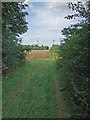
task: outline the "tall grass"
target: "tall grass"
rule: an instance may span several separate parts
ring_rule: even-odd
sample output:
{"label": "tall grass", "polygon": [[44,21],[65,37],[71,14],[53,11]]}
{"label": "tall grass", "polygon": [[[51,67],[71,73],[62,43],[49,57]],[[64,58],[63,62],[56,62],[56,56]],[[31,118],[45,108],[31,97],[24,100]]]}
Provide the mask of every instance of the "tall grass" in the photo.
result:
{"label": "tall grass", "polygon": [[[55,118],[56,116],[56,98],[54,85],[52,65],[55,62],[41,61],[32,61],[30,62],[26,62],[26,64],[22,66],[24,67],[19,68],[11,75],[6,79],[5,77],[3,80],[3,118]],[[8,103],[6,107],[5,104],[5,103]]]}

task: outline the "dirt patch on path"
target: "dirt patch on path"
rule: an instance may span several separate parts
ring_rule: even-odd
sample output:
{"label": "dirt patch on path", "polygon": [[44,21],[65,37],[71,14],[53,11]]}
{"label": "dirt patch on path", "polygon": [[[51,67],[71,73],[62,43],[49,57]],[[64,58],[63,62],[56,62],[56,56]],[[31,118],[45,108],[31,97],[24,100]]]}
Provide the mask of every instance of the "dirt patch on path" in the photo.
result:
{"label": "dirt patch on path", "polygon": [[65,110],[64,99],[65,101],[64,97],[59,89],[58,81],[57,80],[55,72],[54,73],[54,77],[53,75],[55,84],[55,89],[57,100],[57,114],[56,118],[67,118],[67,114]]}

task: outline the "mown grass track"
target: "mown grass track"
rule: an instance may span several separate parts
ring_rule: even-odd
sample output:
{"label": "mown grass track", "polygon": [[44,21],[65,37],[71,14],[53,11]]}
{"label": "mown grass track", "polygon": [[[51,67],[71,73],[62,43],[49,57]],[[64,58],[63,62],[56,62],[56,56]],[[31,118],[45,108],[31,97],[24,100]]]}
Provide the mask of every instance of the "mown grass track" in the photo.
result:
{"label": "mown grass track", "polygon": [[55,64],[54,61],[43,61],[45,60],[39,61],[35,61],[31,60],[33,61],[28,62],[20,68],[17,69],[14,74],[10,76],[6,79],[7,78],[4,78],[3,87],[3,118],[56,118],[56,110],[57,102],[56,98],[54,81],[53,74],[53,65]]}

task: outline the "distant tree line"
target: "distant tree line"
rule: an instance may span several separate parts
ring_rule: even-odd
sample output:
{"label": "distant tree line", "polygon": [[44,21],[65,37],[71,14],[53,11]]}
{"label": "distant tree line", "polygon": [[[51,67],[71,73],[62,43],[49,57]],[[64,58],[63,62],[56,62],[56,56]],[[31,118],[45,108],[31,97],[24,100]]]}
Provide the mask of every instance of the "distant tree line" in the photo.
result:
{"label": "distant tree line", "polygon": [[70,27],[62,29],[62,34],[66,37],[62,40],[64,41],[60,46],[59,50],[59,54],[61,57],[61,58],[57,60],[57,63],[58,67],[63,68],[64,72],[68,73],[68,74],[71,78],[70,82],[69,82],[71,90],[72,92],[73,90],[73,98],[72,105],[74,109],[74,117],[79,118],[87,118],[88,116],[88,80],[90,76],[88,72],[89,71],[88,64],[88,56],[89,58],[88,50],[90,50],[88,44],[90,37],[90,14],[89,10],[90,6],[90,1],[86,2],[86,5],[84,5],[80,2],[76,3],[78,4],[68,3],[68,7],[77,12],[75,13],[77,14],[69,15],[65,18],[70,19],[72,19],[78,17],[82,17],[82,21],[79,23],[70,26]]}
{"label": "distant tree line", "polygon": [[33,45],[22,45],[23,50],[28,50],[26,51],[35,50],[48,50],[49,48],[49,46],[45,46],[41,45],[43,46]]}

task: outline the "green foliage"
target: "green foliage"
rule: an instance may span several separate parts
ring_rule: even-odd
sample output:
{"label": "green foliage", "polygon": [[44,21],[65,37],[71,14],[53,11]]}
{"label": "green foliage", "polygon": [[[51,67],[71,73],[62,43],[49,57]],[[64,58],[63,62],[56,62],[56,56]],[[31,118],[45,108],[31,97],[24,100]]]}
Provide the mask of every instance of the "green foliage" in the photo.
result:
{"label": "green foliage", "polygon": [[52,45],[51,49],[50,47],[50,52],[53,53],[58,53],[59,51],[59,46],[57,45]]}
{"label": "green foliage", "polygon": [[33,50],[48,50],[49,48],[50,47],[46,46],[41,45],[43,46],[33,45],[22,45],[23,50],[28,50],[26,51]]}
{"label": "green foliage", "polygon": [[7,69],[9,69],[14,66],[14,65],[18,63],[25,58],[24,55],[22,47],[20,46],[21,42],[21,40],[19,36],[27,31],[28,27],[27,29],[27,23],[25,17],[25,16],[29,14],[27,12],[23,12],[23,11],[26,7],[28,5],[23,5],[22,3],[16,2],[3,2],[2,5],[2,54],[3,64],[2,69],[4,73]]}
{"label": "green foliage", "polygon": [[[63,41],[64,41],[61,45],[60,47],[59,54],[62,58],[58,59],[57,62],[58,66],[63,68],[68,74],[72,79],[70,80],[70,84],[72,87],[73,92],[74,90],[73,101],[73,105],[75,113],[74,117],[80,118],[84,118],[88,117],[88,99],[87,101],[88,93],[88,80],[89,76],[88,71],[88,47],[89,35],[90,25],[87,18],[90,16],[87,17],[86,10],[84,13],[85,16],[82,15],[81,9],[85,9],[81,7],[84,5],[78,4],[76,5],[71,3],[72,4],[69,4],[73,10],[76,10],[76,8],[78,5],[77,11],[79,12],[78,15],[79,16],[81,16],[85,18],[85,21],[71,26],[68,28],[64,28],[62,31],[63,35],[67,36],[66,37]],[[87,7],[89,4],[88,2]],[[79,10],[80,8],[80,12]]]}
{"label": "green foliage", "polygon": [[83,3],[79,1],[78,2],[73,4],[72,2],[68,2],[68,6],[71,10],[72,8],[72,11],[76,11],[76,13],[75,14],[66,16],[65,18],[69,19],[73,19],[74,18],[75,20],[76,17],[80,17],[84,18],[83,21],[89,23],[90,21],[90,10],[89,12],[90,5],[90,1],[86,1],[85,4],[81,4]]}
{"label": "green foliage", "polygon": [[6,2],[8,3],[3,2],[2,5],[2,22],[3,32],[9,29],[10,31],[10,33],[12,33],[16,36],[20,36],[18,35],[22,34],[26,32],[28,28],[27,27],[27,23],[25,17],[25,16],[29,14],[27,12],[23,12],[23,11],[26,7],[28,5],[23,5],[22,3],[16,2]]}

